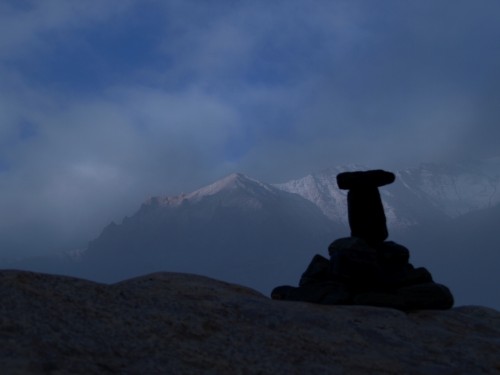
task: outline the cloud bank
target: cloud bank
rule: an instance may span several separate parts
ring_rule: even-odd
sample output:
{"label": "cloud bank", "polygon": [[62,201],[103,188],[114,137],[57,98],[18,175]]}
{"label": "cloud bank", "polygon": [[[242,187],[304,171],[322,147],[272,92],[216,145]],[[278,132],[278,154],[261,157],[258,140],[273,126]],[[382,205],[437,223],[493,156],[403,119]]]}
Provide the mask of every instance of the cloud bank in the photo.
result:
{"label": "cloud bank", "polygon": [[136,0],[75,2],[59,0],[35,1],[3,1],[0,5],[0,236],[4,253],[39,253],[71,246],[82,246],[110,221],[131,213],[146,196],[190,191],[236,170],[269,182],[278,182],[332,165],[355,163],[394,169],[423,162],[498,156],[500,133],[499,27],[497,20],[500,4],[496,1],[417,2],[381,1],[221,1],[217,2]]}

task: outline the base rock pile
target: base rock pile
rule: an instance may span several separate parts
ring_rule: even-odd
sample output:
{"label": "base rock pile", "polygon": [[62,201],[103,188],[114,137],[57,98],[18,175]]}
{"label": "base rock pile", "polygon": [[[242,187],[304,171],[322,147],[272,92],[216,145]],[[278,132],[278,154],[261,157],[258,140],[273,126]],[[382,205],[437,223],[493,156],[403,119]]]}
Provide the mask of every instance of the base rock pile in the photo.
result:
{"label": "base rock pile", "polygon": [[67,277],[21,271],[0,271],[0,366],[3,374],[341,374],[500,374],[500,312],[485,307],[463,306],[444,311],[419,311],[407,313],[393,309],[363,306],[328,306],[304,302],[274,301],[250,289],[201,276],[175,273],[157,273],[108,285]]}
{"label": "base rock pile", "polygon": [[454,303],[453,295],[446,286],[435,283],[429,271],[422,267],[416,268],[409,262],[410,254],[407,248],[392,241],[387,241],[388,233],[383,205],[378,188],[394,182],[395,174],[382,170],[344,172],[337,175],[337,182],[339,189],[347,190],[348,218],[351,233],[350,237],[337,239],[329,245],[329,260],[318,254],[313,259],[302,276],[297,287],[287,285],[277,287],[271,292],[272,299],[295,301],[301,301],[332,305],[365,305],[395,308],[404,311],[431,309],[443,310],[451,308]]}

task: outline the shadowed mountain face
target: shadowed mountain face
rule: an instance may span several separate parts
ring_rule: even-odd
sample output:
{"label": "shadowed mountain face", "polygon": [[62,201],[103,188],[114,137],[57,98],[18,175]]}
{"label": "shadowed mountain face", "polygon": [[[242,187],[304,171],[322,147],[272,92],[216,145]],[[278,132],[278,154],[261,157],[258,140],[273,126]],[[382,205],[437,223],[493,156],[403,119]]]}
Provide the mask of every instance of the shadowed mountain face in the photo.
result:
{"label": "shadowed mountain face", "polygon": [[416,226],[398,235],[398,240],[405,243],[412,251],[413,258],[418,260],[419,264],[425,265],[436,274],[439,275],[439,280],[451,287],[458,304],[469,303],[485,305],[500,309],[500,301],[494,287],[500,284],[500,273],[498,267],[500,260],[500,233],[499,229],[500,217],[500,204],[491,208],[474,211],[452,220],[447,221],[436,227],[428,225]]}
{"label": "shadowed mountain face", "polygon": [[[347,168],[337,168],[278,185],[269,185],[236,173],[187,195],[154,198],[143,204],[137,213],[118,224],[111,224],[77,257],[78,261],[68,257],[28,259],[18,262],[4,262],[2,268],[17,268],[82,276],[99,281],[115,281],[154,271],[172,271],[196,273],[243,284],[267,293],[275,286],[282,284],[295,285],[315,253],[327,255],[327,247],[331,241],[348,235],[346,193],[337,189],[335,177]],[[491,291],[500,281],[500,273],[495,269],[500,261],[500,204],[500,158],[481,163],[447,166],[425,165],[416,169],[397,172],[395,183],[380,188],[388,223],[389,239],[409,247],[412,265],[428,267],[437,281],[450,287],[458,304],[482,304],[500,309],[500,302]],[[363,169],[357,166],[348,169]]]}
{"label": "shadowed mountain face", "polygon": [[332,237],[339,236],[335,227],[314,204],[297,195],[288,193],[238,174],[233,174],[214,184],[187,195],[171,198],[154,198],[144,204],[136,214],[124,220],[120,225],[110,224],[97,239],[91,242],[80,263],[81,275],[101,281],[114,281],[152,271],[171,270],[195,273],[222,278],[229,281],[242,283],[266,291],[270,289],[277,283],[295,281],[312,254],[326,249]]}

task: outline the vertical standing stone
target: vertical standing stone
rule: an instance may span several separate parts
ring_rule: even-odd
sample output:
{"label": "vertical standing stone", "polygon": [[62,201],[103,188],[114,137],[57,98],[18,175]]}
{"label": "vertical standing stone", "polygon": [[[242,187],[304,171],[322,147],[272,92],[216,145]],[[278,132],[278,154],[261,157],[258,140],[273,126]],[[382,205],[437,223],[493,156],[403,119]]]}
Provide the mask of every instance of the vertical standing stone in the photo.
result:
{"label": "vertical standing stone", "polygon": [[369,244],[374,245],[382,243],[388,236],[388,232],[386,224],[386,219],[378,187],[392,183],[396,179],[393,173],[381,170],[367,171],[345,172],[337,175],[337,183],[340,189],[349,190],[347,197],[348,201],[348,216],[351,232],[351,236],[361,238]]}

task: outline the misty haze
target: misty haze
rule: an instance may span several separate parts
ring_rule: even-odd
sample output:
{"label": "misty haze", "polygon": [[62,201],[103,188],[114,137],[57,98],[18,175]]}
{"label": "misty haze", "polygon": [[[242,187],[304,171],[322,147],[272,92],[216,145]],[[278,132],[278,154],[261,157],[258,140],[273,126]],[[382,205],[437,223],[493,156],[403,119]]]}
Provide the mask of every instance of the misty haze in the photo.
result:
{"label": "misty haze", "polygon": [[[348,167],[329,169],[281,184],[272,185],[235,173],[188,194],[150,198],[131,216],[105,227],[100,235],[81,251],[68,251],[52,257],[43,257],[4,262],[4,267],[74,275],[102,282],[114,282],[156,271],[169,271],[195,273],[249,286],[269,295],[271,289],[278,284],[296,285],[307,264],[315,254],[327,256],[327,246],[335,239],[348,236],[346,194],[336,186],[336,175]],[[410,251],[412,264],[430,269],[436,281],[448,285],[454,293],[457,304],[478,304],[499,308],[497,296],[491,293],[491,286],[500,281],[495,262],[500,238],[496,226],[500,219],[500,158],[444,165],[430,164],[397,172],[396,182],[381,190],[388,222],[389,238],[407,246]]]}
{"label": "misty haze", "polygon": [[500,309],[495,287],[500,283],[500,105],[499,2],[494,0],[438,2],[304,0],[239,2],[161,1],[86,2],[6,0],[0,6],[0,267],[71,275],[108,283],[156,271],[190,272],[252,287],[268,295],[275,285],[295,285],[314,254],[327,255],[329,242],[348,235],[346,193],[336,188],[335,175],[346,170],[384,169],[396,173],[396,182],[381,191],[388,223],[389,239],[409,247],[412,264],[428,268],[437,281],[450,287],[458,305],[478,304]]}

